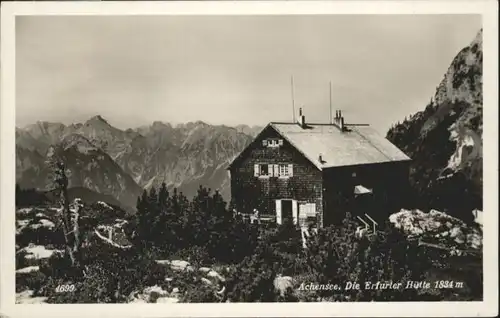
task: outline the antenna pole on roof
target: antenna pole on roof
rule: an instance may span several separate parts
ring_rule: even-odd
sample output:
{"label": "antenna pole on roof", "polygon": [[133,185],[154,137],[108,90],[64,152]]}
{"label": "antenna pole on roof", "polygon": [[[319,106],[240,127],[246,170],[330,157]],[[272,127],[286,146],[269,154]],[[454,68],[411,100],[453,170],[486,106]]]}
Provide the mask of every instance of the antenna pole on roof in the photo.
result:
{"label": "antenna pole on roof", "polygon": [[294,90],[294,83],[293,74],[291,77],[291,90],[292,104],[292,108],[293,114],[292,119],[293,117],[293,121],[295,124],[295,107]]}
{"label": "antenna pole on roof", "polygon": [[332,84],[330,80],[329,85],[329,109],[330,111],[329,122],[330,124],[334,123],[331,121],[333,120],[332,117]]}

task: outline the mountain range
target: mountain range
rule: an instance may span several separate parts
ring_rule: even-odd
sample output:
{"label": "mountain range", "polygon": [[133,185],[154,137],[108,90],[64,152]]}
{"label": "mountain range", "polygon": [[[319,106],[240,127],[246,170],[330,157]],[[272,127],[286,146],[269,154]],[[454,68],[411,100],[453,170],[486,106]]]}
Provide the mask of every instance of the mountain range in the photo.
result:
{"label": "mountain range", "polygon": [[235,127],[210,125],[201,121],[187,123],[174,126],[170,124],[157,121],[148,126],[124,130],[111,126],[102,116],[95,116],[83,123],[65,125],[60,123],[38,122],[23,128],[16,128],[16,179],[21,188],[35,188],[47,191],[52,190],[51,171],[51,162],[54,157],[63,159],[67,166],[70,188],[84,188],[93,192],[113,197],[128,208],[134,207],[142,190],[160,186],[164,181],[171,191],[174,187],[189,197],[193,196],[201,185],[217,190],[229,201],[230,197],[229,178],[226,167],[239,152],[249,144],[259,127],[250,127],[242,125]]}

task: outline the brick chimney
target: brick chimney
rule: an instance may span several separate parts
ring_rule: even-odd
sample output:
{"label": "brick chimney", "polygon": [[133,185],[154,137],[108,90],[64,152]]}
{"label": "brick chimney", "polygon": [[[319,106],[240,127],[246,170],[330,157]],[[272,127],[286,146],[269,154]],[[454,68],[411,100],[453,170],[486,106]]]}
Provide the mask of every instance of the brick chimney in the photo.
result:
{"label": "brick chimney", "polygon": [[343,132],[345,127],[344,124],[344,118],[341,112],[341,110],[339,110],[339,127]]}
{"label": "brick chimney", "polygon": [[335,116],[333,119],[333,124],[338,127],[341,131],[344,131],[345,129],[344,118],[342,114],[341,110],[336,110]]}
{"label": "brick chimney", "polygon": [[305,121],[305,116],[303,115],[302,108],[299,108],[299,115],[298,124],[303,128],[304,128],[306,124]]}

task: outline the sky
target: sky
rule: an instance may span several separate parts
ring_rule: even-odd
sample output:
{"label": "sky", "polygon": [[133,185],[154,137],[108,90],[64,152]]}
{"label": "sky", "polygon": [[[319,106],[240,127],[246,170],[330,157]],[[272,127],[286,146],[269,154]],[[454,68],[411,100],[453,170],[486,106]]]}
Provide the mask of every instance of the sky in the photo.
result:
{"label": "sky", "polygon": [[481,27],[481,17],[477,15],[284,15],[280,16],[17,16],[16,21],[16,125],[21,127],[39,121],[71,123],[84,121],[98,114],[120,129],[132,128],[158,121],[177,123],[200,120],[213,124],[238,125],[264,125],[272,121],[291,121],[293,117],[291,79],[293,75],[295,111],[302,107],[307,122],[328,122],[330,111],[330,82],[332,89],[332,109],[342,109],[346,123],[369,124],[383,133],[394,123],[415,112],[424,109],[456,54],[471,42]]}

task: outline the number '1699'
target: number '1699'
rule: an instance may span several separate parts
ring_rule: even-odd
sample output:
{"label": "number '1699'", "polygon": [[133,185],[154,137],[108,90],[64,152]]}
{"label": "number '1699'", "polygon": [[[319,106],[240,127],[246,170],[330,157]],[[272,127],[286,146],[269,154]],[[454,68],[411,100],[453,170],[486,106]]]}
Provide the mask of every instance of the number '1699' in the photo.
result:
{"label": "number '1699'", "polygon": [[72,292],[76,289],[75,288],[74,284],[64,284],[62,285],[58,285],[55,290],[55,292],[59,293],[64,292]]}

